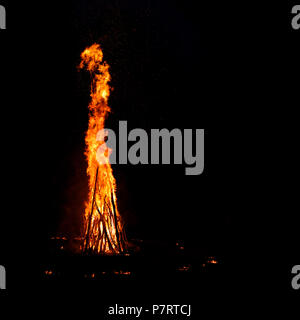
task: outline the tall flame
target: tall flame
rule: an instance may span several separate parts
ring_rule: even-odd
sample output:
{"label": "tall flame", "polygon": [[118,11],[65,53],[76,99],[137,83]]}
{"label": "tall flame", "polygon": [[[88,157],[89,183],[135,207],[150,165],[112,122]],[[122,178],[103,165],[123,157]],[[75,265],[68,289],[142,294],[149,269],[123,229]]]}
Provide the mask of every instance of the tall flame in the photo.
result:
{"label": "tall flame", "polygon": [[105,146],[104,136],[99,140],[99,136],[98,132],[104,129],[105,120],[111,110],[108,104],[108,100],[110,93],[110,87],[108,83],[111,79],[109,71],[109,66],[103,59],[103,53],[99,44],[94,44],[82,52],[80,68],[86,68],[90,73],[92,77],[91,91],[90,95],[91,99],[89,106],[89,121],[88,128],[85,139],[86,145],[86,156],[88,164],[87,172],[89,181],[89,192],[85,210],[84,241],[83,251],[109,254],[120,253],[124,251],[126,245],[125,232],[124,234],[120,215],[117,208],[116,183],[110,163],[107,161],[99,166],[99,147],[105,151],[103,158],[108,160],[108,155],[112,150],[102,147]]}

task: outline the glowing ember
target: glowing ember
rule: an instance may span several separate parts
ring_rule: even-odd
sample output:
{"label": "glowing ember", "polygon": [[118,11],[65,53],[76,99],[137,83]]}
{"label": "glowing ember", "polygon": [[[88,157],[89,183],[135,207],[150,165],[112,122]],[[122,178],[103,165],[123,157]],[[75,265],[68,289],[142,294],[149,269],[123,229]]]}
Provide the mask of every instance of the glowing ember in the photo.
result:
{"label": "glowing ember", "polygon": [[207,261],[207,263],[212,264],[218,264],[218,261],[213,257],[209,257]]}
{"label": "glowing ember", "polygon": [[186,272],[191,270],[191,266],[189,263],[188,265],[184,265],[179,267],[177,270],[182,272]]}
{"label": "glowing ember", "polygon": [[[104,123],[110,111],[108,100],[110,93],[110,88],[108,84],[110,80],[109,65],[103,61],[103,52],[98,44],[95,44],[84,50],[81,56],[81,61],[80,68],[86,68],[90,73],[92,77],[91,94],[91,101],[89,105],[89,121],[88,128],[85,139],[86,145],[86,156],[88,164],[87,172],[89,180],[89,192],[88,199],[85,210],[84,241],[83,251],[88,252],[111,254],[121,253],[125,250],[126,244],[125,234],[117,206],[116,197],[116,183],[108,157],[112,150],[107,148],[103,148],[105,145],[105,137],[99,138],[98,132],[104,129]],[[101,166],[97,159],[101,158]],[[104,150],[102,154],[98,150]]]}

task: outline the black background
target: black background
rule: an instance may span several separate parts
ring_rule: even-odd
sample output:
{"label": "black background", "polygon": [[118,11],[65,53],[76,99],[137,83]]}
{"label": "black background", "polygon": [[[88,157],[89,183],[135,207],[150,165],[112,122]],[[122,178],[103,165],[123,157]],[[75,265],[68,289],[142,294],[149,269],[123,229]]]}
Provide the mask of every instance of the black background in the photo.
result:
{"label": "black background", "polygon": [[[290,201],[281,206],[286,182],[281,184],[280,179],[284,177],[281,158],[288,146],[283,137],[283,130],[292,138],[296,120],[292,109],[297,83],[287,70],[295,70],[299,52],[298,35],[284,18],[291,10],[286,7],[280,11],[281,15],[261,6],[229,3],[182,1],[75,1],[43,3],[5,4],[7,11],[7,30],[1,32],[1,101],[2,119],[3,177],[4,193],[1,230],[5,230],[1,247],[11,286],[18,288],[20,284],[32,287],[40,285],[37,276],[48,237],[58,233],[72,235],[78,233],[86,189],[84,149],[84,135],[87,125],[90,80],[88,75],[77,71],[81,50],[95,42],[101,43],[105,59],[111,67],[112,85],[110,104],[113,112],[108,121],[113,128],[119,120],[127,120],[131,128],[205,128],[205,170],[201,176],[185,176],[183,166],[116,166],[114,170],[118,184],[119,206],[126,222],[129,237],[166,241],[185,239],[206,250],[210,250],[230,258],[231,272],[221,277],[229,277],[236,293],[266,287],[266,282],[276,285],[274,277],[264,280],[271,267],[283,263],[285,267],[276,278],[288,290],[290,265],[297,264],[295,250],[291,250],[290,224],[297,217],[288,214]],[[241,275],[247,273],[247,285],[240,285]],[[213,288],[217,293],[221,286],[214,282]]]}

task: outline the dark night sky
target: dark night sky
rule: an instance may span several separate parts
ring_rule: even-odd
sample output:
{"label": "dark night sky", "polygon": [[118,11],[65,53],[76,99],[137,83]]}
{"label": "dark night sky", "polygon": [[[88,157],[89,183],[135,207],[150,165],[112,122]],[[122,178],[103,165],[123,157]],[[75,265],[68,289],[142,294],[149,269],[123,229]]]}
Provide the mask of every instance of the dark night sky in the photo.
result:
{"label": "dark night sky", "polygon": [[96,41],[102,44],[106,61],[110,64],[113,90],[111,94],[110,103],[113,112],[107,123],[113,127],[121,120],[127,120],[130,127],[153,128],[206,128],[206,161],[204,175],[192,177],[185,176],[183,167],[128,166],[115,168],[121,209],[127,223],[128,231],[133,235],[148,237],[207,239],[207,243],[214,242],[221,243],[231,232],[233,218],[237,209],[234,198],[238,197],[235,188],[238,181],[231,187],[227,182],[232,179],[231,169],[235,164],[229,163],[228,155],[231,151],[229,140],[237,137],[230,127],[232,115],[239,111],[243,86],[240,76],[249,69],[249,63],[245,65],[243,56],[245,44],[234,26],[236,21],[217,14],[222,8],[203,2],[200,7],[188,1],[153,1],[74,1],[47,7],[40,5],[38,13],[29,24],[34,25],[39,23],[39,30],[33,28],[26,40],[20,37],[20,47],[26,47],[26,73],[35,79],[27,93],[32,100],[32,118],[37,120],[40,132],[34,139],[45,146],[41,151],[42,161],[38,161],[43,185],[40,199],[43,204],[43,219],[47,233],[52,234],[60,230],[73,233],[78,229],[86,192],[85,160],[83,155],[84,145],[84,134],[87,127],[90,80],[88,75],[77,70],[82,50]]}
{"label": "dark night sky", "polygon": [[[264,76],[270,69],[269,55],[260,51],[266,35],[254,23],[245,23],[238,7],[228,3],[222,5],[208,1],[199,4],[194,1],[129,0],[90,1],[76,0],[47,6],[43,4],[28,5],[26,13],[32,9],[31,19],[24,17],[21,6],[16,8],[11,25],[18,20],[18,27],[11,27],[11,39],[7,39],[7,46],[16,50],[5,53],[7,60],[17,62],[7,68],[11,83],[21,78],[24,83],[16,93],[9,94],[8,99],[14,99],[16,105],[22,106],[26,100],[26,107],[20,108],[26,117],[28,144],[21,147],[25,154],[38,154],[33,161],[31,157],[26,172],[35,185],[33,196],[40,234],[45,237],[60,231],[74,234],[78,229],[87,189],[85,172],[84,145],[84,134],[87,127],[90,80],[88,74],[77,71],[81,50],[95,42],[101,43],[105,59],[111,67],[112,85],[110,104],[113,112],[107,122],[112,128],[121,120],[128,120],[130,127],[153,128],[206,128],[205,144],[205,172],[200,176],[190,177],[184,176],[184,168],[179,166],[115,166],[114,171],[117,179],[120,211],[124,215],[129,235],[147,238],[188,238],[204,245],[218,248],[235,245],[247,228],[247,222],[241,222],[242,217],[250,222],[252,218],[251,200],[242,186],[252,173],[243,160],[253,157],[250,151],[245,149],[247,142],[241,138],[243,132],[252,128],[252,120],[261,121],[260,107],[252,93],[264,90]],[[22,22],[28,27],[20,30]],[[258,68],[261,72],[258,80],[257,74]]]}
{"label": "dark night sky", "polygon": [[[111,68],[113,90],[111,94],[110,103],[113,113],[107,122],[113,127],[121,120],[127,120],[130,127],[153,128],[207,128],[212,107],[222,113],[220,101],[216,101],[216,91],[221,95],[226,94],[220,83],[223,76],[221,69],[223,57],[216,51],[221,44],[215,45],[214,27],[202,20],[210,8],[205,8],[200,15],[194,13],[191,7],[186,6],[179,2],[139,1],[124,2],[120,1],[78,1],[68,8],[69,15],[62,14],[54,29],[49,30],[49,36],[46,42],[42,41],[49,57],[47,86],[50,93],[44,106],[47,111],[47,123],[54,125],[50,135],[48,176],[50,201],[47,209],[49,233],[54,233],[60,230],[64,232],[77,232],[86,194],[85,160],[83,155],[84,143],[84,133],[87,127],[87,109],[90,80],[88,75],[78,71],[76,67],[79,63],[80,52],[87,46],[95,42],[101,43],[105,57]],[[203,233],[204,237],[211,235],[227,224],[230,219],[228,210],[220,210],[211,199],[213,182],[207,181],[211,164],[207,164],[204,175],[197,177],[185,177],[183,167],[115,167],[115,173],[117,177],[120,209],[127,223],[128,232],[135,236],[172,238],[193,237],[194,233]],[[223,181],[216,181],[215,191],[222,198]]]}

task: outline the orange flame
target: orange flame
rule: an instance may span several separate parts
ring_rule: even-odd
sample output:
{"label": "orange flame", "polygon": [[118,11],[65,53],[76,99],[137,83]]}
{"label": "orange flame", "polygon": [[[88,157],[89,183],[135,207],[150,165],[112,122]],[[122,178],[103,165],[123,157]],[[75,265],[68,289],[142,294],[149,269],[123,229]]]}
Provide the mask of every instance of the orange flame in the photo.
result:
{"label": "orange flame", "polygon": [[[99,137],[98,132],[104,129],[105,120],[111,110],[108,104],[108,100],[110,93],[110,87],[108,83],[111,79],[109,71],[109,65],[103,61],[103,52],[98,44],[94,44],[82,52],[80,68],[85,68],[92,74],[91,97],[91,101],[89,105],[89,121],[88,128],[85,139],[86,145],[86,156],[88,164],[87,172],[89,180],[89,192],[85,210],[84,242],[83,251],[109,254],[120,253],[125,250],[126,240],[117,206],[116,198],[116,184],[110,163],[107,161],[100,166],[97,160],[97,152],[100,146],[106,143],[103,136],[103,141],[99,141]],[[108,159],[107,152],[112,152],[107,148],[103,148],[108,150],[103,154],[103,158]]]}

